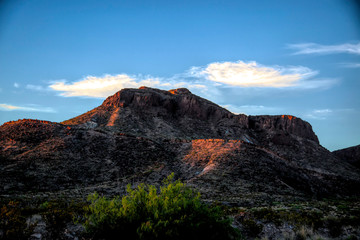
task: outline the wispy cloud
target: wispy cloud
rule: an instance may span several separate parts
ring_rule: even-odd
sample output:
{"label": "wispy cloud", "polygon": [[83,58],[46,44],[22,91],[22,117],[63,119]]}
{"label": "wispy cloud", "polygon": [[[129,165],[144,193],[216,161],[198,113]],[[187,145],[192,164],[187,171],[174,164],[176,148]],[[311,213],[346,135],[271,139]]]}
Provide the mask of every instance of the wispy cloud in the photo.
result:
{"label": "wispy cloud", "polygon": [[282,108],[275,107],[271,107],[260,105],[241,105],[239,106],[233,105],[227,104],[229,105],[223,105],[221,106],[236,114],[256,115],[262,114],[260,115],[267,114],[272,115],[277,114],[281,114],[283,110]]}
{"label": "wispy cloud", "polygon": [[295,55],[304,54],[330,54],[343,53],[360,55],[360,42],[356,44],[347,43],[336,45],[324,45],[313,43],[311,43],[289,44],[288,47],[295,50]]}
{"label": "wispy cloud", "polygon": [[120,74],[116,75],[107,74],[103,76],[88,76],[77,81],[70,82],[63,80],[55,81],[51,82],[47,88],[33,85],[27,85],[27,89],[39,90],[48,89],[60,92],[60,96],[69,97],[87,97],[104,98],[124,88],[137,88],[141,86],[145,86],[166,89],[184,87],[206,94],[217,92],[217,88],[229,86],[243,88],[262,88],[267,89],[271,88],[304,89],[327,88],[338,82],[336,79],[323,79],[315,78],[319,72],[303,66],[265,66],[254,61],[248,62],[238,61],[236,62],[217,62],[211,63],[205,66],[198,66],[192,67],[187,71],[166,78],[149,76]]}
{"label": "wispy cloud", "polygon": [[326,108],[324,109],[317,109],[311,110],[306,113],[302,114],[298,114],[301,115],[306,119],[321,120],[325,120],[331,117],[332,118],[338,118],[346,116],[345,118],[348,118],[350,113],[351,114],[352,114],[358,111],[352,108],[340,108],[332,109]]}
{"label": "wispy cloud", "polygon": [[19,84],[15,82],[14,85],[15,88],[19,88],[21,86]]}
{"label": "wispy cloud", "polygon": [[40,86],[42,85],[37,85],[27,84],[25,88],[30,90],[39,91],[47,91],[50,90],[46,87]]}
{"label": "wispy cloud", "polygon": [[57,112],[52,108],[48,107],[42,107],[37,105],[25,106],[18,106],[7,104],[0,104],[0,110],[3,111],[19,111],[36,112],[42,112],[53,113]]}
{"label": "wispy cloud", "polygon": [[360,63],[341,63],[340,65],[343,67],[348,68],[360,68]]}
{"label": "wispy cloud", "polygon": [[325,120],[329,115],[333,113],[333,110],[329,109],[317,109],[319,110],[314,110],[309,113],[305,114],[305,118],[307,118],[319,120]]}

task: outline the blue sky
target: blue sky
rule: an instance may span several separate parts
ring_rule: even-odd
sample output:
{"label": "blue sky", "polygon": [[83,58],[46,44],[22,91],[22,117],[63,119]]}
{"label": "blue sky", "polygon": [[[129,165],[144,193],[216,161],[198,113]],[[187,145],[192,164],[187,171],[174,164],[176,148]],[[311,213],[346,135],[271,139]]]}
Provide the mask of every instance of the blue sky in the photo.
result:
{"label": "blue sky", "polygon": [[291,1],[287,0],[261,1],[124,1],[29,0],[25,1],[15,0],[0,2],[0,124],[12,120],[31,118],[54,121],[62,121],[76,116],[101,104],[104,98],[126,87],[138,87],[144,85],[164,89],[187,87],[194,93],[227,108],[233,112],[254,115],[291,114],[310,122],[324,147],[333,150],[360,144],[360,96],[360,26],[359,5],[354,1],[332,0],[317,0]]}

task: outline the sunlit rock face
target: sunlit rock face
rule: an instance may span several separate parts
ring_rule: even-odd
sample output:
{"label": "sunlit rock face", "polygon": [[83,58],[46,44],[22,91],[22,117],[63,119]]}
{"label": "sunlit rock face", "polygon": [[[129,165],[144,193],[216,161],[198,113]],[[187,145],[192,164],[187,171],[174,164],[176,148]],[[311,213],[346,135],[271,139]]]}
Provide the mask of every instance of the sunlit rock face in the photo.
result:
{"label": "sunlit rock face", "polygon": [[137,89],[124,89],[109,97],[104,101],[101,107],[106,108],[130,108],[135,111],[143,111],[157,115],[164,115],[164,117],[181,117],[194,118],[206,121],[210,120],[212,121],[216,121],[222,118],[233,116],[230,112],[213,103],[194,95],[188,90],[183,88],[166,91],[144,87]]}
{"label": "sunlit rock face", "polygon": [[0,195],[13,194],[31,194],[40,192],[83,197],[94,190],[106,194],[122,194],[127,183],[134,184],[141,182],[156,184],[171,172],[199,190],[207,200],[225,201],[234,204],[242,204],[247,201],[254,202],[273,201],[295,197],[300,198],[347,195],[352,196],[359,196],[360,170],[330,151],[321,146],[310,124],[296,117],[288,115],[270,116],[247,116],[243,114],[237,115],[207,100],[193,94],[188,90],[183,88],[167,91],[144,87],[137,89],[124,89],[109,97],[99,107],[72,119],[59,123],[36,120],[22,120],[6,123],[0,126]]}

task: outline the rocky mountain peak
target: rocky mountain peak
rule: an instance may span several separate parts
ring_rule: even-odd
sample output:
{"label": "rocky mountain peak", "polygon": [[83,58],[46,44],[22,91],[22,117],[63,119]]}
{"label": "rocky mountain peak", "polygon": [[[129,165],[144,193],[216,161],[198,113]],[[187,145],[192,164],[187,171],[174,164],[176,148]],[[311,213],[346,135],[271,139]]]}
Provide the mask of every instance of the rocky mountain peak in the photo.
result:
{"label": "rocky mountain peak", "polygon": [[178,116],[200,119],[204,120],[213,119],[219,119],[224,117],[225,115],[229,117],[232,115],[229,111],[207,100],[193,94],[186,88],[173,89],[168,91],[151,88],[143,86],[138,89],[124,89],[107,98],[99,108],[102,110],[111,111],[118,109],[131,109],[131,111],[135,111],[143,113],[146,112],[152,115],[159,116],[163,116],[167,118],[172,118]]}
{"label": "rocky mountain peak", "polygon": [[141,88],[135,89],[126,88],[119,91],[113,95],[108,97],[103,103],[102,106],[107,107],[126,107],[130,105],[143,106],[159,106],[163,104],[169,104],[170,99],[175,95],[193,95],[188,89],[184,88],[173,89],[168,91],[142,86]]}
{"label": "rocky mountain peak", "polygon": [[312,129],[310,124],[296,117],[289,115],[267,116],[268,115],[256,116],[247,116],[243,114],[236,115],[212,102],[193,94],[187,88],[180,88],[167,91],[143,86],[138,89],[124,89],[107,98],[100,106],[84,114],[64,122],[64,124],[77,125],[81,125],[85,127],[105,128],[115,132],[127,133],[142,136],[167,139],[178,138],[194,139],[199,138],[217,138],[240,139],[251,142],[260,142],[255,139],[271,139],[280,143],[289,143],[289,134],[317,142],[318,144],[318,139]]}

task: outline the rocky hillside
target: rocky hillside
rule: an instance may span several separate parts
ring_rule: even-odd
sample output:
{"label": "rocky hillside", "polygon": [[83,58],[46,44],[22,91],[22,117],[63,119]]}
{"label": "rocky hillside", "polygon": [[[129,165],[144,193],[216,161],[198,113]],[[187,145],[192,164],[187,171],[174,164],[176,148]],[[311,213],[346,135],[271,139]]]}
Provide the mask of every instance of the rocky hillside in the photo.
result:
{"label": "rocky hillside", "polygon": [[99,107],[72,119],[59,123],[34,120],[22,120],[6,123],[0,126],[0,195],[47,194],[67,194],[71,196],[83,196],[96,190],[110,195],[121,193],[127,183],[135,184],[139,182],[157,183],[171,172],[202,192],[204,198],[211,201],[217,200],[234,204],[281,200],[296,197],[300,198],[330,196],[359,195],[360,170],[356,168],[321,146],[310,124],[296,117],[287,115],[271,116],[256,116],[236,115],[205,99],[198,97],[186,89],[178,89],[167,91],[143,87],[139,89],[124,89],[109,97]]}

